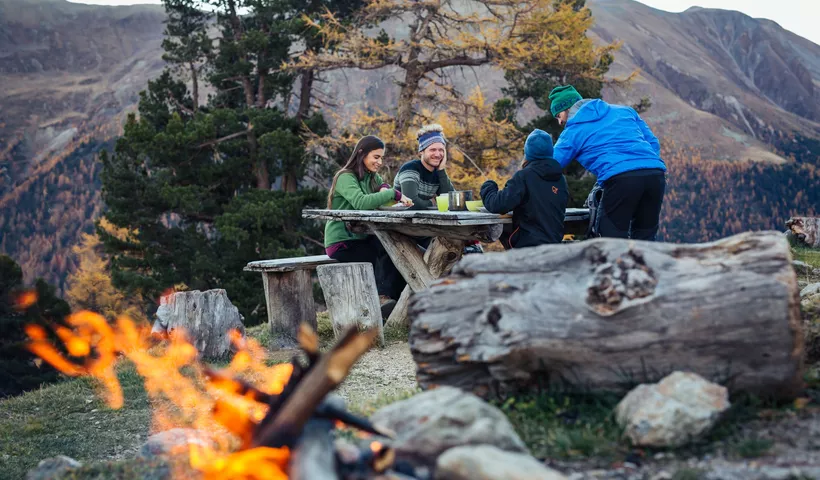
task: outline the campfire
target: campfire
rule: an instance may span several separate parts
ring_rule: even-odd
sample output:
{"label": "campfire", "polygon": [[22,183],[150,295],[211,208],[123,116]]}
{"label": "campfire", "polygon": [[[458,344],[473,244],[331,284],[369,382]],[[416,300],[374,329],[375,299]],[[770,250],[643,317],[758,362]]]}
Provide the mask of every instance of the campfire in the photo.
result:
{"label": "campfire", "polygon": [[[343,381],[356,361],[370,348],[376,335],[376,329],[360,332],[354,328],[347,331],[328,352],[321,354],[316,333],[303,324],[298,339],[303,355],[294,355],[290,363],[266,366],[264,347],[234,332],[231,339],[236,352],[228,366],[216,370],[199,360],[196,348],[179,335],[172,335],[164,349],[155,348],[148,329],[139,327],[127,317],[121,317],[111,326],[103,316],[84,310],[69,316],[65,325],[53,328],[68,355],[64,355],[48,338],[48,331],[34,324],[26,327],[32,352],[67,375],[92,377],[98,381],[104,398],[111,408],[121,408],[126,400],[116,375],[117,361],[125,357],[134,364],[152,400],[162,399],[197,429],[211,433],[220,425],[233,435],[216,435],[212,446],[204,442],[189,443],[185,449],[191,467],[203,473],[205,478],[236,479],[346,479],[391,478],[392,474],[401,474],[403,478],[425,478],[424,471],[396,459],[395,452],[388,446],[393,434],[346,410],[339,398],[327,395]],[[177,426],[169,412],[154,408],[154,429],[163,430]],[[343,429],[353,431],[358,443],[333,441]]]}

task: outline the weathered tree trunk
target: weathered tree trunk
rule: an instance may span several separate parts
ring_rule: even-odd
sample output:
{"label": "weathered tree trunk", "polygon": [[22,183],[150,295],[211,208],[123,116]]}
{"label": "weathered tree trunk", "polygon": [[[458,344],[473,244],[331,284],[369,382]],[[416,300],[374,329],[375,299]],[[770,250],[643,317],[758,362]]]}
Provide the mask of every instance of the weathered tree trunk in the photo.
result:
{"label": "weathered tree trunk", "polygon": [[800,242],[812,248],[820,248],[820,217],[792,217],[785,223],[789,230],[790,234]]}
{"label": "weathered tree trunk", "polygon": [[197,68],[193,62],[189,62],[189,66],[191,74],[192,85],[192,89],[193,111],[196,113],[198,110],[199,101],[198,74]]}
{"label": "weathered tree trunk", "polygon": [[358,263],[345,263],[317,266],[317,273],[331,318],[335,337],[338,338],[352,326],[358,326],[365,329],[377,328],[380,346],[384,346],[381,312],[373,268],[370,263],[362,262]]}
{"label": "weathered tree trunk", "polygon": [[[432,278],[438,278],[449,271],[462,255],[464,245],[463,241],[447,239],[446,237],[436,237],[432,241],[423,258],[427,265],[428,270]],[[385,326],[404,326],[408,325],[408,313],[409,301],[412,294],[412,289],[408,284],[403,291]]]}
{"label": "weathered tree trunk", "polygon": [[176,292],[161,298],[159,307],[156,313],[158,319],[154,326],[154,333],[182,334],[197,350],[204,358],[219,358],[228,355],[232,348],[229,332],[234,329],[244,335],[243,319],[237,308],[230,301],[224,289],[213,289],[202,292],[197,290],[182,292]]}
{"label": "weathered tree trunk", "polygon": [[287,272],[263,272],[263,286],[266,297],[267,315],[273,337],[279,339],[281,348],[291,348],[295,347],[300,324],[304,322],[316,329],[315,305],[312,294],[313,286],[310,270],[296,270]]}
{"label": "weathered tree trunk", "polygon": [[460,262],[447,279],[413,296],[410,306],[411,327],[410,344],[418,369],[418,380],[423,389],[446,383],[484,396],[539,385],[563,385],[573,389],[622,391],[637,383],[654,382],[674,370],[692,371],[732,389],[779,396],[793,396],[801,387],[803,345],[797,284],[786,239],[775,231],[742,234],[707,244],[680,245],[613,239],[597,239],[578,243],[527,248],[499,254],[470,255]]}

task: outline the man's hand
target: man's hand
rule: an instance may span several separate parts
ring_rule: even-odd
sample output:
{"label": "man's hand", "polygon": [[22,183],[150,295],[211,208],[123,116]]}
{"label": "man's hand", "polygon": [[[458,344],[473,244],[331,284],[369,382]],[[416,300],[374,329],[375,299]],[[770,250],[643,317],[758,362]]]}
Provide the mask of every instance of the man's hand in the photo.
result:
{"label": "man's hand", "polygon": [[439,170],[443,170],[446,168],[447,160],[447,153],[446,149],[445,149],[443,157],[438,167]]}

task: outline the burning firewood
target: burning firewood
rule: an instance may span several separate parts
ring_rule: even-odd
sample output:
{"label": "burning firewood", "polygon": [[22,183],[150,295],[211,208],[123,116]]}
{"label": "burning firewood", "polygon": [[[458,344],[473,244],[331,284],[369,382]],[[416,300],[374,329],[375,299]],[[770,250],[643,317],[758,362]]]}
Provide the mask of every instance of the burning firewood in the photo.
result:
{"label": "burning firewood", "polygon": [[[289,364],[264,365],[264,350],[256,343],[233,336],[238,351],[228,367],[218,371],[201,362],[194,347],[182,338],[172,338],[162,353],[147,353],[152,344],[148,330],[138,328],[127,318],[119,318],[115,325],[108,324],[103,317],[88,311],[68,316],[66,323],[72,328],[58,327],[56,332],[71,356],[67,359],[51,344],[42,328],[31,327],[29,349],[68,375],[91,376],[100,381],[108,393],[107,400],[111,408],[119,408],[125,400],[115,374],[117,360],[124,357],[132,361],[144,379],[150,396],[170,399],[179,410],[203,415],[193,422],[198,428],[211,429],[214,422],[221,424],[241,441],[240,451],[230,452],[226,442],[216,450],[198,445],[189,445],[190,466],[204,473],[205,478],[246,479],[368,479],[398,469],[405,477],[426,479],[410,465],[395,465],[395,451],[388,445],[393,433],[351,412],[328,394],[343,381],[356,361],[370,348],[377,334],[375,330],[360,332],[353,328],[346,332],[329,352],[320,354],[317,335],[305,325],[298,335],[306,362],[295,356]],[[355,429],[368,438],[366,446],[344,454],[334,446],[335,431],[340,424]],[[253,381],[243,378],[242,372],[252,372]]]}

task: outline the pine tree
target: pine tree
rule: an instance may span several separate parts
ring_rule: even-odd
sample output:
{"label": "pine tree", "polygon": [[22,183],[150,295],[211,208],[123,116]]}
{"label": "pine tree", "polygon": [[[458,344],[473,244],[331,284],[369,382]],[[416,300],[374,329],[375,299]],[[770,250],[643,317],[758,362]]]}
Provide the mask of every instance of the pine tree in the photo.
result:
{"label": "pine tree", "polygon": [[[189,0],[165,0],[170,16],[166,46],[171,67],[141,92],[138,113],[129,117],[113,155],[103,155],[103,199],[108,207],[104,218],[116,227],[127,228],[131,234],[119,237],[98,227],[98,233],[110,254],[113,285],[155,303],[161,294],[181,282],[194,289],[224,288],[251,325],[265,318],[263,291],[256,276],[241,271],[247,261],[317,253],[321,250],[321,235],[316,225],[303,223],[300,214],[305,205],[321,205],[324,194],[318,190],[298,188],[312,160],[305,146],[305,132],[323,136],[329,130],[323,118],[311,109],[294,116],[288,109],[296,75],[280,68],[291,57],[293,45],[302,35],[296,1],[224,0],[211,5],[218,37],[206,49],[204,40],[192,52],[181,48],[180,33],[200,39],[207,26],[198,12],[202,6]],[[192,90],[194,75],[213,92],[206,104],[197,106]],[[206,63],[195,68],[178,68],[173,62],[187,66],[193,57]],[[285,191],[271,191],[277,177]]]}

